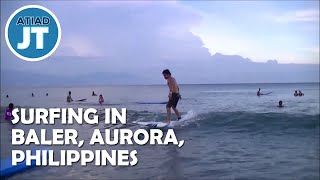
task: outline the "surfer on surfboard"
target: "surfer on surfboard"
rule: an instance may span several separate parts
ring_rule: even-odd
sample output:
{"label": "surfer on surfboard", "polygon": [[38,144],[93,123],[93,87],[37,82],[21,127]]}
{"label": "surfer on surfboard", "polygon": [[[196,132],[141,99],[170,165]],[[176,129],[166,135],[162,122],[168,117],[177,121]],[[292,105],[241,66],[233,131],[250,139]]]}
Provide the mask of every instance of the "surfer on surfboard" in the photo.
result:
{"label": "surfer on surfboard", "polygon": [[169,124],[171,120],[171,108],[173,109],[179,121],[180,118],[181,120],[181,116],[179,112],[176,107],[180,98],[181,98],[178,85],[175,79],[171,76],[171,72],[167,69],[164,69],[162,73],[164,77],[167,81],[167,84],[169,88],[169,93],[168,98],[169,98],[168,102],[166,106],[167,113],[166,122],[167,123]]}

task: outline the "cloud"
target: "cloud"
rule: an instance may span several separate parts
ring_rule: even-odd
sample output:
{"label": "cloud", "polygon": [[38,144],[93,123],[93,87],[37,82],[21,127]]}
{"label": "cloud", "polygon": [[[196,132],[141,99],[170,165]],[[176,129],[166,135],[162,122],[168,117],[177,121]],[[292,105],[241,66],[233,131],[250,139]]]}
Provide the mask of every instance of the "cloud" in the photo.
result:
{"label": "cloud", "polygon": [[[190,29],[201,21],[201,16],[191,9],[177,3],[172,3],[148,2],[142,6],[129,6],[124,2],[110,5],[108,1],[99,1],[95,2],[85,1],[80,1],[76,3],[67,1],[47,1],[40,3],[55,13],[60,22],[62,30],[62,36],[60,45],[57,50],[50,59],[34,64],[19,62],[22,60],[11,61],[12,57],[11,53],[6,48],[2,49],[2,53],[1,57],[4,61],[1,65],[2,69],[20,69],[36,73],[53,74],[58,73],[62,75],[78,74],[98,72],[138,72],[144,75],[148,72],[162,71],[163,68],[178,67],[182,64],[187,65],[194,66],[195,61],[200,62],[211,57],[207,49],[202,47],[203,43],[201,39],[191,33]],[[61,67],[77,67],[64,72]]]}
{"label": "cloud", "polygon": [[319,47],[316,47],[312,48],[300,48],[297,50],[309,52],[317,54],[319,54]]}
{"label": "cloud", "polygon": [[60,18],[61,16],[61,25],[63,29],[63,39],[60,46],[72,48],[75,56],[107,56],[113,58],[127,61],[127,57],[138,61],[145,61],[150,64],[150,58],[156,60],[162,57],[174,57],[178,60],[176,57],[183,58],[208,55],[208,51],[203,49],[201,40],[190,32],[191,27],[198,23],[201,17],[188,9],[180,5],[165,3],[147,3],[148,8],[134,7],[115,3],[112,7],[108,2],[93,2],[93,4],[109,4],[106,6],[93,7],[95,6],[84,7],[80,5],[74,8],[73,13],[69,14],[58,7],[54,7]]}
{"label": "cloud", "polygon": [[73,56],[90,57],[94,57],[107,56],[109,52],[103,51],[91,40],[87,38],[89,37],[74,34],[69,36],[62,39],[58,48],[54,55],[57,56]]}
{"label": "cloud", "polygon": [[[319,52],[319,47],[311,47],[309,48],[298,48],[297,51],[299,54],[297,54],[297,57],[301,56],[300,54],[304,55],[309,59],[313,61],[309,61],[310,63],[315,64],[319,64],[320,62],[319,56],[320,50]],[[307,60],[305,59],[304,59],[305,61]]]}
{"label": "cloud", "polygon": [[238,35],[225,35],[217,33],[207,34],[202,33],[198,33],[196,29],[192,32],[197,36],[201,38],[205,45],[203,46],[209,49],[211,54],[221,53],[227,55],[235,55],[240,54],[246,56],[250,54],[250,51],[253,51],[253,46],[249,39],[245,39],[237,36]]}
{"label": "cloud", "polygon": [[125,6],[130,8],[145,7],[153,5],[176,5],[177,3],[178,2],[174,0],[166,1],[154,1],[146,0],[136,1],[138,0],[132,1],[127,1],[123,0],[119,1],[102,1],[89,0],[85,1],[81,1],[78,3],[86,7],[95,7],[93,8],[100,7],[121,7]]}
{"label": "cloud", "polygon": [[276,16],[273,16],[273,19],[277,22],[282,23],[299,22],[319,22],[319,10],[317,9],[307,9],[303,10],[299,10],[290,12],[287,12],[284,14]]}

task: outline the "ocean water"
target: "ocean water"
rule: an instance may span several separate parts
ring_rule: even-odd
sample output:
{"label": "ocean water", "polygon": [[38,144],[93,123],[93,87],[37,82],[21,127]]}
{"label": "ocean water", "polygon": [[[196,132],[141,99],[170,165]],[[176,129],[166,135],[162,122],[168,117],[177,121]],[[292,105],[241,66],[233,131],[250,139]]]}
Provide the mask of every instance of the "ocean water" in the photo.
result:
{"label": "ocean water", "polygon": [[[123,145],[111,146],[99,145],[93,146],[83,145],[83,149],[97,150],[126,149],[130,150],[137,149],[138,165],[131,167],[95,166],[91,164],[84,167],[78,163],[71,167],[37,167],[6,178],[11,179],[319,179],[319,117],[320,113],[319,100],[319,83],[305,83],[303,84],[244,84],[222,85],[180,85],[182,98],[177,107],[188,119],[174,128],[177,138],[186,142],[182,148],[172,145],[165,146],[155,145],[133,146]],[[79,130],[79,139],[90,140],[93,130],[98,128],[102,131],[107,128],[128,128],[135,130],[141,127],[129,123],[133,121],[165,121],[165,104],[157,104],[167,101],[168,88],[163,85],[155,85],[151,86],[119,86],[60,88],[1,88],[1,158],[10,157],[12,149],[27,149],[31,147],[12,147],[11,142],[11,130],[13,126],[3,120],[3,114],[7,105],[11,102],[17,107],[41,107],[50,108],[54,107],[91,108],[99,109],[101,114],[104,108],[127,108],[128,112],[127,117],[128,125],[107,126],[102,123],[98,125],[77,124],[64,126],[58,125],[17,125],[13,127],[27,130],[33,128],[37,130],[44,128],[48,130],[58,128],[73,128]],[[73,100],[88,98],[85,102],[66,103],[67,91],[72,91]],[[99,95],[103,95],[106,102],[102,105],[98,104],[98,96],[91,96],[92,91]],[[56,146],[51,148],[55,150],[66,149],[79,149],[72,146]],[[299,97],[293,96],[294,90],[301,90],[305,96]],[[256,92],[259,87],[262,93],[273,92],[268,95],[257,97]],[[283,101],[284,108],[277,108],[279,100]],[[140,104],[136,102],[149,102],[154,104]],[[172,112],[172,120],[175,120],[175,116]],[[35,97],[30,96],[33,92]]]}

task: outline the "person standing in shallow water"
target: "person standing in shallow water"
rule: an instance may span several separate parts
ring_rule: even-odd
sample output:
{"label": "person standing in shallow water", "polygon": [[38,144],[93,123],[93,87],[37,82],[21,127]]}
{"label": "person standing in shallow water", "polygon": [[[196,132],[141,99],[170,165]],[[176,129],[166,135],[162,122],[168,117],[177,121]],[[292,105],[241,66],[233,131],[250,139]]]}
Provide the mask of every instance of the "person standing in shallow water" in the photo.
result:
{"label": "person standing in shallow water", "polygon": [[99,98],[99,104],[100,104],[104,103],[104,99],[102,95],[100,95]]}
{"label": "person standing in shallow water", "polygon": [[264,95],[260,92],[261,90],[261,88],[259,88],[257,92],[257,96]]}
{"label": "person standing in shallow water", "polygon": [[168,102],[166,106],[167,114],[166,119],[166,123],[170,123],[171,119],[171,108],[173,109],[179,121],[180,118],[181,120],[181,116],[177,108],[176,107],[180,98],[181,98],[178,85],[174,77],[171,76],[171,72],[167,69],[165,69],[162,73],[164,77],[167,81],[167,84],[169,88],[169,93],[168,98],[169,98]]}
{"label": "person standing in shallow water", "polygon": [[67,97],[67,102],[72,102],[73,100],[71,96],[71,91],[69,91],[69,95]]}
{"label": "person standing in shallow water", "polygon": [[8,109],[6,109],[5,114],[5,120],[12,120],[13,118],[12,112],[14,107],[13,103],[10,103],[8,107]]}

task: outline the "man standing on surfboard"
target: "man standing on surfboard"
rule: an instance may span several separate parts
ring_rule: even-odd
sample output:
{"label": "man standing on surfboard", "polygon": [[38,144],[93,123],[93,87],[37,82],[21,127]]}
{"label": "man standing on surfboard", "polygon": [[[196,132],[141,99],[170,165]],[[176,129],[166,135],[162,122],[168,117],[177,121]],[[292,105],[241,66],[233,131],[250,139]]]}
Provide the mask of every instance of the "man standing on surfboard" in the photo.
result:
{"label": "man standing on surfboard", "polygon": [[176,107],[178,102],[181,97],[179,93],[179,88],[177,83],[175,79],[175,78],[172,77],[170,72],[168,69],[164,69],[162,73],[164,77],[167,81],[168,86],[170,91],[168,97],[169,98],[168,102],[166,106],[167,112],[166,122],[169,123],[170,123],[171,119],[171,108],[173,109],[179,121],[180,118],[181,120],[181,116],[179,112]]}

